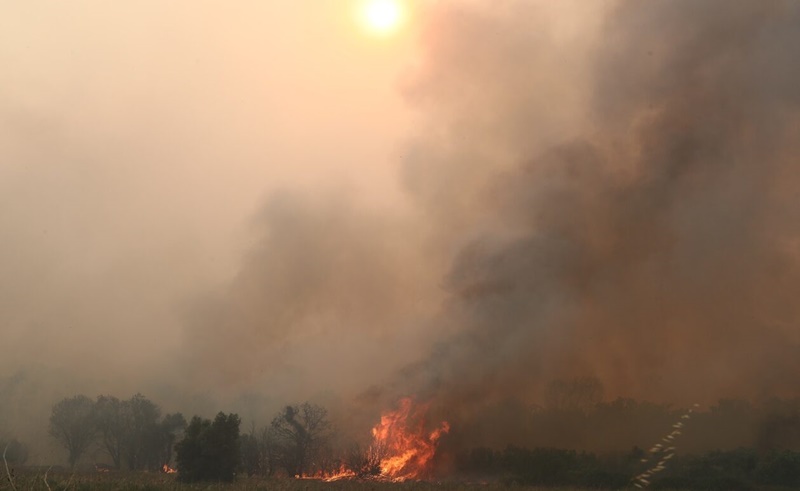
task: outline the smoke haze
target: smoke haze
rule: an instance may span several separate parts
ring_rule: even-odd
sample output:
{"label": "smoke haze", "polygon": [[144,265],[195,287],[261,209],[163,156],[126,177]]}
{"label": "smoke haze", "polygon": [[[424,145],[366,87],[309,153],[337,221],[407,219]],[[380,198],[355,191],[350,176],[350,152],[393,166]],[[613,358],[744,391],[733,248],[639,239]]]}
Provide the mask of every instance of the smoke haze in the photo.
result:
{"label": "smoke haze", "polygon": [[[445,284],[452,297],[441,320],[455,332],[420,370],[438,396],[451,396],[459,409],[466,401],[491,400],[490,394],[541,398],[542,384],[554,378],[593,375],[603,381],[607,395],[686,403],[725,397],[795,395],[800,347],[796,319],[798,208],[795,192],[798,179],[797,67],[791,63],[788,47],[798,38],[797,7],[786,2],[746,3],[734,7],[718,2],[612,3],[595,30],[588,26],[567,45],[546,34],[548,26],[536,24],[535,8],[513,2],[491,12],[454,10],[429,46],[432,69],[420,92],[445,94],[443,107],[454,108],[438,125],[455,129],[443,154],[422,151],[411,180],[430,186],[424,168],[449,169],[430,200],[454,194],[471,239],[457,253]],[[584,104],[576,123],[569,121],[577,102]],[[579,93],[559,97],[564,87]],[[552,134],[564,139],[548,145]]]}
{"label": "smoke haze", "polygon": [[[3,379],[0,383],[1,419],[42,440],[50,404],[74,392],[126,394],[141,391],[170,409],[211,413],[229,407],[263,423],[281,403],[310,398],[344,401],[377,397],[379,406],[407,393],[435,399],[438,409],[457,421],[509,397],[540,402],[549,380],[596,375],[609,397],[623,396],[682,404],[728,397],[797,396],[800,350],[795,297],[800,293],[800,169],[800,73],[792,48],[800,44],[800,7],[790,2],[638,2],[419,2],[417,47],[386,48],[391,64],[344,33],[333,2],[287,10],[247,3],[223,14],[206,2],[125,10],[87,1],[87,15],[63,24],[31,7],[12,7],[1,27],[27,25],[57,33],[46,37],[16,29],[13,46],[0,48],[4,65],[15,67],[0,94],[0,268]],[[254,16],[291,18],[263,30]]]}

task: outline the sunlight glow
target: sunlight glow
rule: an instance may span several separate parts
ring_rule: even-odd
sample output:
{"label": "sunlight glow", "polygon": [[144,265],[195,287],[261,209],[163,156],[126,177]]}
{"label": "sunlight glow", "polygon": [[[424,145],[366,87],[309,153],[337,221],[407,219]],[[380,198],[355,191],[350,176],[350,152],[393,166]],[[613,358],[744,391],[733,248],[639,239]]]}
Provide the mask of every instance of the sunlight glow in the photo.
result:
{"label": "sunlight glow", "polygon": [[364,22],[368,28],[377,33],[382,34],[388,34],[396,30],[402,21],[403,17],[403,10],[398,0],[370,0],[364,4],[362,12]]}

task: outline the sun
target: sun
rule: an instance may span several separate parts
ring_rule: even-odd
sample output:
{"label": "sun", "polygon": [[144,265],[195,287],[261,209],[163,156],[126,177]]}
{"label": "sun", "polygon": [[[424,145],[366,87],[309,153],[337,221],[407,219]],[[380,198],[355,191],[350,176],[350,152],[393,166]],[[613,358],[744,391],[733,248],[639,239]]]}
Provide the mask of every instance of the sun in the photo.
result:
{"label": "sun", "polygon": [[404,14],[402,6],[399,0],[368,0],[363,4],[362,11],[362,18],[367,28],[376,33],[381,34],[388,34],[394,32],[402,23]]}

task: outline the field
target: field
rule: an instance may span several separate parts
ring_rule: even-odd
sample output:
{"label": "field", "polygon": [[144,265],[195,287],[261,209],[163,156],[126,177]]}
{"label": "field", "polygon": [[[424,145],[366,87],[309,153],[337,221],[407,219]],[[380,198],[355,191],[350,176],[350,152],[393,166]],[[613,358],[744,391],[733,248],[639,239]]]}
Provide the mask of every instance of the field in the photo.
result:
{"label": "field", "polygon": [[[198,490],[213,491],[240,491],[251,490],[288,491],[450,491],[506,491],[521,490],[532,491],[536,490],[549,491],[588,491],[589,488],[565,487],[535,487],[497,482],[491,483],[456,481],[391,483],[387,482],[345,480],[334,482],[280,478],[271,479],[252,477],[238,479],[233,483],[196,483],[192,484],[178,483],[174,475],[157,473],[135,472],[87,473],[48,472],[45,479],[46,469],[26,469],[14,475],[14,485],[10,486],[5,474],[0,481],[0,490],[75,491],[114,490],[145,491],[169,490],[180,491]],[[772,491],[780,491],[791,488],[772,487],[754,488]],[[627,489],[636,490],[632,485]],[[662,488],[658,488],[662,491],[669,491]]]}
{"label": "field", "polygon": [[[439,491],[478,490],[486,491],[524,489],[546,489],[550,491],[578,491],[578,488],[537,488],[497,483],[487,484],[453,481],[435,482],[409,482],[399,483],[345,480],[334,482],[280,478],[271,479],[252,477],[238,479],[233,483],[199,483],[187,484],[177,482],[175,475],[136,472],[84,473],[48,472],[45,480],[45,470],[27,469],[14,475],[14,487],[19,491],[26,490],[49,491],[89,491],[98,490],[143,491],[170,490],[179,491],[200,490],[213,491],[217,490],[232,491],[258,490],[281,491],[418,491],[435,490]],[[0,486],[0,490],[13,489],[4,474]]]}

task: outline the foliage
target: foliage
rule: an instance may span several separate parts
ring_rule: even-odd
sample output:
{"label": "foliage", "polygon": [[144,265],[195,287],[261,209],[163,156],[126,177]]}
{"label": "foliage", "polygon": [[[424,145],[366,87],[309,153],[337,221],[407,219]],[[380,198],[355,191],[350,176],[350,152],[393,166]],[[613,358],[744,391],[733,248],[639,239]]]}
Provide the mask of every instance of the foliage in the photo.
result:
{"label": "foliage", "polygon": [[118,398],[111,396],[104,396],[102,395],[97,398],[96,404],[96,420],[103,448],[105,449],[112,460],[116,469],[121,469],[123,447],[126,436],[125,433],[125,411],[122,403]]}
{"label": "foliage", "polygon": [[158,406],[141,394],[136,394],[130,399],[122,403],[124,417],[122,421],[124,438],[122,448],[122,455],[127,463],[130,470],[138,470],[158,468],[158,462],[152,462],[153,450],[157,443],[158,423],[160,416],[160,410]]}
{"label": "foliage", "polygon": [[240,459],[239,432],[240,420],[237,414],[226,415],[220,411],[213,421],[194,416],[186,428],[183,440],[175,446],[177,455],[178,479],[183,482],[214,481],[232,482]]}
{"label": "foliage", "polygon": [[49,434],[68,451],[68,460],[70,467],[74,468],[77,462],[94,441],[97,431],[95,406],[92,400],[83,395],[63,399],[53,407],[50,419]]}
{"label": "foliage", "polygon": [[180,413],[167,415],[159,422],[161,408],[141,394],[136,394],[130,399],[122,401],[112,396],[98,396],[96,403],[97,426],[101,437],[101,443],[118,470],[124,461],[129,470],[146,470],[155,471],[171,461],[172,449],[178,434],[186,427],[186,421]]}
{"label": "foliage", "polygon": [[178,436],[185,430],[187,423],[184,417],[181,413],[166,414],[156,429],[156,437],[153,442],[152,454],[153,458],[150,460],[156,463],[157,469],[161,469],[164,464],[168,465],[172,462],[173,449]]}
{"label": "foliage", "polygon": [[113,462],[113,467],[118,470],[125,464],[129,470],[143,470],[156,471],[171,462],[173,446],[177,437],[187,425],[181,413],[169,414],[160,419],[160,407],[139,393],[127,400],[121,400],[114,396],[100,395],[95,402],[82,395],[64,399],[53,407],[50,422],[50,434],[68,451],[70,467],[74,467],[81,456],[97,442]]}

